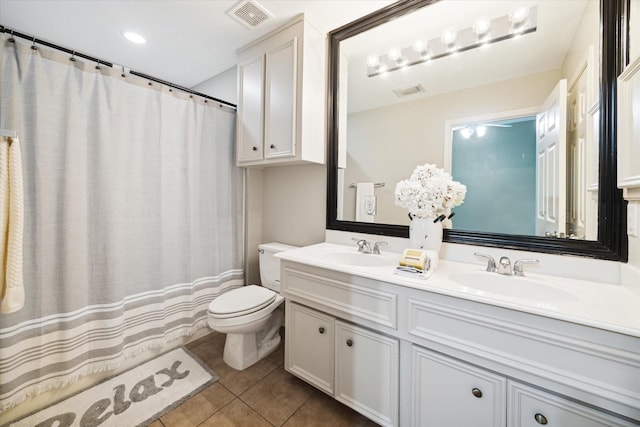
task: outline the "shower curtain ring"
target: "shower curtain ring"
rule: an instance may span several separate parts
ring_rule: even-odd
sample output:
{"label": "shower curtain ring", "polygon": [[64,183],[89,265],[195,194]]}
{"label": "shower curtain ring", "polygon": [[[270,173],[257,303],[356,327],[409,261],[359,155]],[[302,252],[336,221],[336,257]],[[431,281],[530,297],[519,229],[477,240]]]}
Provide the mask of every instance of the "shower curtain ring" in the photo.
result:
{"label": "shower curtain ring", "polygon": [[72,51],[72,54],[70,58],[68,59],[72,62],[75,62],[76,60],[74,56],[75,56],[75,51],[76,50]]}
{"label": "shower curtain ring", "polygon": [[34,35],[32,42],[31,50],[32,48],[32,50],[36,50],[39,48],[36,45],[36,38]]}
{"label": "shower curtain ring", "polygon": [[124,66],[120,67],[122,68],[122,72],[121,77],[125,78],[126,76],[125,72],[125,68]]}
{"label": "shower curtain ring", "polygon": [[13,43],[15,43],[15,40],[13,36],[14,32],[13,28],[10,33],[10,39],[9,37],[8,42]]}
{"label": "shower curtain ring", "polygon": [[98,70],[102,69],[101,68],[99,59],[98,61],[97,59],[95,69]]}

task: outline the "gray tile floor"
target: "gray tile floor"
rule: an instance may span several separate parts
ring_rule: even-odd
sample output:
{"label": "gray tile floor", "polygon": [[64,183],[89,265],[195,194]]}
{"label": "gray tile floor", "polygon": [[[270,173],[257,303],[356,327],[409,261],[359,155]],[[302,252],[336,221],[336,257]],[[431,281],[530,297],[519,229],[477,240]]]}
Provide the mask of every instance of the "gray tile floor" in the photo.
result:
{"label": "gray tile floor", "polygon": [[378,425],[295,377],[284,370],[284,343],[272,354],[243,371],[237,371],[227,366],[222,359],[225,335],[214,332],[186,346],[220,376],[219,381],[200,392],[173,410],[152,423],[150,427],[233,426],[259,427],[264,426],[329,426],[333,427],[362,426],[372,427]]}

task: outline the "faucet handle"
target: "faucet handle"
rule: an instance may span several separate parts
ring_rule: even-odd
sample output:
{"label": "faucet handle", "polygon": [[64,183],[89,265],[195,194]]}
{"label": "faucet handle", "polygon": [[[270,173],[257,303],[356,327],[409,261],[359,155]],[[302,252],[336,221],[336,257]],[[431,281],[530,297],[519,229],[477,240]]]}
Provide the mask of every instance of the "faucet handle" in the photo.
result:
{"label": "faucet handle", "polygon": [[496,272],[496,266],[495,259],[491,256],[487,254],[477,252],[473,254],[480,257],[487,258],[488,262],[487,263],[486,271],[491,272]]}
{"label": "faucet handle", "polygon": [[517,276],[523,277],[524,275],[523,264],[536,264],[540,263],[538,259],[519,259],[521,260],[517,260],[514,264],[513,274]]}
{"label": "faucet handle", "polygon": [[374,243],[374,246],[372,252],[374,254],[380,254],[380,249],[379,247],[383,245],[387,245],[390,244],[386,241],[378,241]]}

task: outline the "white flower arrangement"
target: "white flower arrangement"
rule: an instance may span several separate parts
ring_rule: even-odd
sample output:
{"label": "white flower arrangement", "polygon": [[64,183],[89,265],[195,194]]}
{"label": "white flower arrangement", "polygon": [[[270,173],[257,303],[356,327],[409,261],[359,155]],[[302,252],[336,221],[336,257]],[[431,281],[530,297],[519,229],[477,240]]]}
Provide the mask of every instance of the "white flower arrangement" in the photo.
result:
{"label": "white flower arrangement", "polygon": [[466,186],[452,179],[450,174],[432,164],[418,165],[408,180],[403,180],[397,183],[395,191],[395,204],[407,208],[411,217],[426,218],[435,218],[440,215],[449,213],[450,209],[463,203],[466,193]]}

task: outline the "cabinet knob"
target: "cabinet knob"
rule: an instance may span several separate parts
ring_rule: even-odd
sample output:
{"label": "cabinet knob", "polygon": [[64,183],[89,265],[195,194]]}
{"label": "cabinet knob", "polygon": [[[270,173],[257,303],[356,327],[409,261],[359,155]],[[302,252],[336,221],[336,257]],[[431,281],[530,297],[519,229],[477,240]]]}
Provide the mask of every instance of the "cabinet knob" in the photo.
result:
{"label": "cabinet knob", "polygon": [[270,147],[271,149],[275,149],[276,148],[274,144],[271,144]]}
{"label": "cabinet knob", "polygon": [[534,416],[534,418],[536,421],[538,423],[542,425],[546,425],[548,422],[547,418],[542,414],[538,413],[537,412]]}
{"label": "cabinet knob", "polygon": [[472,393],[475,397],[480,398],[484,395],[483,394],[481,390],[477,388],[473,388],[472,391]]}
{"label": "cabinet knob", "polygon": [[255,146],[253,146],[252,149],[253,151],[257,151],[257,147]]}
{"label": "cabinet knob", "polygon": [[323,334],[325,332],[325,328],[323,327],[319,327],[318,331],[319,331],[320,334]]}
{"label": "cabinet knob", "polygon": [[346,343],[348,347],[352,347],[353,343],[352,339],[347,339]]}

